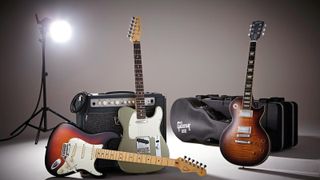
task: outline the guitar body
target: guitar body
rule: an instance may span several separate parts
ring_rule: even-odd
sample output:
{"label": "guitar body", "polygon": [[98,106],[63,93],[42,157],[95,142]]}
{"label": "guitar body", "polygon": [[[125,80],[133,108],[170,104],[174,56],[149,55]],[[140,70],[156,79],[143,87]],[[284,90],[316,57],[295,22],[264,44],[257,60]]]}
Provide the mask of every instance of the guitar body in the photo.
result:
{"label": "guitar body", "polygon": [[[107,146],[110,141],[115,138],[119,138],[118,134],[111,132],[107,132],[96,134],[88,134],[82,131],[73,125],[65,123],[62,123],[54,129],[49,138],[48,143],[46,147],[45,164],[47,171],[51,174],[55,176],[66,176],[70,174],[74,173],[78,171],[86,171],[93,175],[101,177],[102,173],[97,171],[94,165],[96,158],[92,155],[95,149],[100,149]],[[63,149],[66,149],[66,144],[72,144],[73,146],[68,147],[69,151],[68,156],[63,157]]]}
{"label": "guitar body", "polygon": [[[137,118],[137,111],[129,107],[121,107],[118,112],[118,117],[121,124],[123,128],[123,134],[118,150],[122,151],[147,154],[155,156],[169,157],[169,150],[167,145],[160,131],[160,126],[162,119],[163,113],[161,107],[156,107],[155,114],[151,117],[147,117],[143,120]],[[164,166],[147,165],[134,163],[124,162],[118,162],[119,166],[124,172],[131,173],[148,173],[157,171],[161,170]]]}
{"label": "guitar body", "polygon": [[224,130],[220,138],[220,149],[223,156],[230,162],[237,165],[246,166],[254,166],[260,164],[266,160],[270,152],[270,141],[268,136],[264,129],[261,127],[260,120],[264,112],[264,107],[257,109],[252,108],[252,117],[242,117],[241,114],[243,101],[243,97],[238,97],[232,101],[229,107],[230,112],[232,117],[232,121],[228,127]]}

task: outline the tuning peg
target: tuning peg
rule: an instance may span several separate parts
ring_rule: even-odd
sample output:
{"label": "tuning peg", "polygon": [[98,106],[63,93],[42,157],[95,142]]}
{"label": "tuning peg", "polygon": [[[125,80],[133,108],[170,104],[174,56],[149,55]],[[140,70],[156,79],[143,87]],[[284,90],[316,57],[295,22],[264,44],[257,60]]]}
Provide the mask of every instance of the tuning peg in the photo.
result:
{"label": "tuning peg", "polygon": [[197,164],[200,162],[196,161],[196,165]]}
{"label": "tuning peg", "polygon": [[133,16],[132,19],[133,20],[136,18]]}
{"label": "tuning peg", "polygon": [[200,167],[201,166],[204,164],[200,163]]}
{"label": "tuning peg", "polygon": [[262,36],[266,35],[264,34],[266,33],[262,33]]}
{"label": "tuning peg", "polygon": [[184,156],[184,159],[187,159],[187,156]]}
{"label": "tuning peg", "polygon": [[250,24],[249,27],[252,27],[252,24]]}
{"label": "tuning peg", "polygon": [[208,167],[206,166],[208,165],[204,165],[204,168]]}
{"label": "tuning peg", "polygon": [[250,36],[250,33],[248,33],[248,36]]}
{"label": "tuning peg", "polygon": [[264,24],[264,27],[267,27],[267,24]]}

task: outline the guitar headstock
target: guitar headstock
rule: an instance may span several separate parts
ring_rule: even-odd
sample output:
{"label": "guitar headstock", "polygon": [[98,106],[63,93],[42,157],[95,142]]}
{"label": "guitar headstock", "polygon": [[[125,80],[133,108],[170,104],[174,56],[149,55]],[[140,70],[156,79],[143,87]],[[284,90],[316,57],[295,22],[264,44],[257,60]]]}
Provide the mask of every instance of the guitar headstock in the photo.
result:
{"label": "guitar headstock", "polygon": [[261,35],[263,36],[265,31],[266,25],[264,22],[265,21],[254,21],[250,26],[249,33],[248,35],[252,41],[255,41],[259,39]]}
{"label": "guitar headstock", "polygon": [[206,171],[206,165],[203,165],[201,162],[199,165],[199,162],[194,160],[185,156],[183,160],[183,158],[179,158],[175,160],[175,167],[179,168],[181,172],[185,173],[189,173],[194,172],[198,174],[200,176],[205,176],[207,174]]}
{"label": "guitar headstock", "polygon": [[141,31],[141,24],[140,17],[137,17],[133,16],[131,21],[129,30],[128,35],[129,38],[131,42],[140,41]]}

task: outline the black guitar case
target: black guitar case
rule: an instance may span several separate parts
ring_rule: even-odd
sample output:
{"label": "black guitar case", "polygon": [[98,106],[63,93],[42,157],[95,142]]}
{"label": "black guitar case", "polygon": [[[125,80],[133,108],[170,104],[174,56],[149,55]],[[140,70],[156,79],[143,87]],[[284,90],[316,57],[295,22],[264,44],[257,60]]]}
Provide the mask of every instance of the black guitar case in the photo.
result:
{"label": "black guitar case", "polygon": [[175,101],[171,109],[170,120],[172,129],[176,136],[181,140],[187,142],[191,142],[205,144],[217,144],[218,146],[220,135],[222,132],[230,122],[230,119],[227,119],[221,112],[217,111],[198,99],[190,97],[191,98],[181,98]]}
{"label": "black guitar case", "polygon": [[[213,145],[218,145],[221,133],[224,129],[231,121],[231,116],[229,112],[229,105],[236,96],[218,95],[215,94],[211,95],[197,95],[196,98],[181,98],[176,100],[173,105],[171,110],[170,119],[172,130],[179,139],[185,142],[190,142]],[[266,131],[271,141],[271,150],[274,152],[290,148],[297,145],[298,141],[298,106],[296,102],[292,101],[287,101],[282,97],[273,97],[269,98],[262,98],[254,101],[254,105],[256,108],[265,107],[265,112],[261,118],[260,122],[262,126]]]}

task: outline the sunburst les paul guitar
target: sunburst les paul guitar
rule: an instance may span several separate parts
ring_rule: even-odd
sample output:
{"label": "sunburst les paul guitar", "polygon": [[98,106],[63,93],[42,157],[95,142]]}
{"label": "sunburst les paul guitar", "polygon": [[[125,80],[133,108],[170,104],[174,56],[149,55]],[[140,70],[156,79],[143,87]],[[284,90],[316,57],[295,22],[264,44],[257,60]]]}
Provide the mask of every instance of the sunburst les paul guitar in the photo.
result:
{"label": "sunburst les paul guitar", "polygon": [[[163,116],[163,112],[161,107],[156,107],[154,115],[151,117],[147,117],[146,114],[144,93],[143,74],[142,70],[141,47],[140,43],[141,29],[141,24],[140,17],[133,17],[131,22],[128,36],[130,40],[133,44],[134,64],[135,84],[136,94],[135,109],[128,107],[123,107],[119,109],[118,113],[118,117],[121,124],[123,128],[123,135],[118,150],[123,151],[151,155],[161,157],[169,157],[169,150],[167,145],[160,131],[160,126]],[[119,162],[119,165],[122,170],[129,173],[145,173],[154,172],[162,169],[162,166],[144,165],[133,163],[123,162]]]}
{"label": "sunburst les paul guitar", "polygon": [[46,151],[45,160],[46,168],[50,174],[61,177],[69,175],[80,171],[81,172],[85,171],[95,176],[100,176],[104,174],[95,168],[95,163],[97,159],[108,160],[115,160],[119,162],[131,162],[137,164],[144,164],[163,167],[164,166],[179,168],[182,172],[194,172],[201,176],[206,176],[206,170],[204,166],[194,163],[188,158],[183,158],[173,159],[143,154],[132,153],[107,149],[110,142],[115,138],[119,138],[118,134],[111,132],[107,132],[96,134],[87,134],[73,125],[65,123],[62,123],[54,129],[49,138]]}
{"label": "sunburst les paul guitar", "polygon": [[232,121],[229,126],[225,129],[220,138],[220,149],[223,156],[230,162],[237,165],[246,166],[252,166],[260,164],[266,160],[270,152],[270,141],[267,134],[260,124],[260,120],[264,112],[264,107],[258,109],[254,108],[252,103],[253,101],[252,90],[254,66],[255,60],[256,42],[260,37],[265,29],[265,25],[263,21],[255,21],[251,24],[249,33],[250,41],[249,54],[246,77],[245,88],[243,97],[239,97],[235,99],[230,103],[229,110],[232,117]]}

